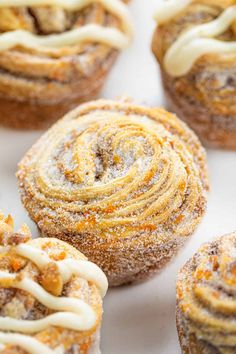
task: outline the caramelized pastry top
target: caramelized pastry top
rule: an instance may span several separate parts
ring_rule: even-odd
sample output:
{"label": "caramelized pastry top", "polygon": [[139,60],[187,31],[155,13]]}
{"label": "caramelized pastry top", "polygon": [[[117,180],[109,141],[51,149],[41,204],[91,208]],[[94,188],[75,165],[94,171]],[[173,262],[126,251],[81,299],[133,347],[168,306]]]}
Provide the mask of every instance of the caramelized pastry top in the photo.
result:
{"label": "caramelized pastry top", "polygon": [[190,332],[194,333],[197,339],[204,341],[219,353],[234,353],[236,348],[236,233],[224,236],[210,243],[203,245],[195,255],[185,266],[180,272],[177,285],[177,296],[178,304],[185,320],[188,324],[188,328]]}
{"label": "caramelized pastry top", "polygon": [[49,48],[54,50],[71,46],[77,46],[87,42],[92,43],[103,43],[113,48],[120,49],[127,46],[132,36],[133,31],[132,24],[127,7],[122,0],[74,0],[66,1],[56,0],[52,1],[48,0],[11,0],[0,2],[0,52],[18,46],[30,49],[45,51]]}
{"label": "caramelized pastry top", "polygon": [[[236,53],[236,4],[234,0],[219,0],[215,1],[207,0],[169,0],[160,4],[155,16],[159,25],[165,27],[168,32],[168,26],[173,27],[173,22],[182,22],[182,30],[175,34],[175,38],[165,52],[163,62],[165,69],[169,75],[177,77],[187,74],[191,69],[197,60],[207,55],[228,56],[230,61]],[[192,23],[185,19],[186,17],[191,19],[191,14],[197,14],[197,21]],[[207,13],[209,18],[207,20]]]}
{"label": "caramelized pastry top", "polygon": [[13,221],[10,216],[6,218],[0,215],[0,334],[0,343],[3,347],[2,352],[13,353],[22,353],[30,353],[34,354],[71,353],[71,348],[76,344],[73,353],[88,353],[95,339],[92,337],[98,329],[101,321],[102,305],[101,298],[105,295],[107,288],[107,280],[103,272],[94,264],[90,262],[77,250],[65,243],[56,239],[38,239],[32,240],[29,229],[24,224],[18,232],[13,232]]}

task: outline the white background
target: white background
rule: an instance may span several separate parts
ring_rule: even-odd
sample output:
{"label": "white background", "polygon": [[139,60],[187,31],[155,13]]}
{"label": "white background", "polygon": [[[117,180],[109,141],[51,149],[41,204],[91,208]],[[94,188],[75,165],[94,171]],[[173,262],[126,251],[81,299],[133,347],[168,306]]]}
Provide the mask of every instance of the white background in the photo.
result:
{"label": "white background", "polygon": [[[109,290],[105,299],[103,328],[102,329],[102,354],[179,354],[180,351],[175,326],[175,281],[177,272],[180,267],[197,249],[201,243],[210,239],[215,236],[234,231],[236,230],[236,152],[207,151],[211,188],[209,196],[208,209],[205,217],[197,232],[192,237],[185,248],[176,258],[161,274],[142,284]],[[136,30],[136,37],[132,46],[122,54],[113,69],[102,94],[104,97],[113,98],[117,96],[126,95],[133,97],[136,101],[144,102],[150,105],[164,105],[164,101],[157,66],[150,50],[150,43],[155,24],[152,18],[154,11],[160,0],[132,0],[131,11],[134,18]],[[17,228],[23,222],[27,222],[32,229],[34,236],[38,234],[35,226],[30,220],[20,202],[15,175],[17,163],[31,145],[42,134],[38,132],[16,132],[0,128],[0,208],[6,213],[12,213],[15,219]]]}

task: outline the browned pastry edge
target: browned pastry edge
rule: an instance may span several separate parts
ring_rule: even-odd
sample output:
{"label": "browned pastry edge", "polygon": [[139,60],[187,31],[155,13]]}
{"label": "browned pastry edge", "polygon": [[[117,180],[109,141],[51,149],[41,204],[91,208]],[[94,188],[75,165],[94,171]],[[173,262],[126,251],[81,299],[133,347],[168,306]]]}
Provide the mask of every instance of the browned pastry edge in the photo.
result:
{"label": "browned pastry edge", "polygon": [[[150,249],[146,249],[138,248],[134,250],[126,244],[127,248],[124,250],[122,246],[116,249],[109,248],[108,250],[103,249],[102,254],[104,261],[104,266],[101,262],[101,250],[97,247],[88,247],[87,243],[82,241],[83,237],[79,238],[79,234],[74,237],[62,233],[57,237],[61,240],[72,245],[76,248],[85,253],[87,258],[91,260],[92,262],[100,264],[100,266],[105,272],[109,282],[109,287],[123,286],[131,284],[135,284],[143,282],[152,277],[152,276],[161,272],[165,266],[171,262],[177,253],[183,246],[187,242],[185,238],[182,243],[178,240],[170,242],[160,249],[161,247],[159,243],[158,243]],[[136,259],[137,263],[139,257],[140,261],[139,260],[141,270],[136,273],[129,273],[128,268],[126,274],[120,273],[116,275],[114,271],[110,273],[106,264],[108,263],[114,266],[115,263],[127,263],[127,253],[130,252],[136,255]],[[40,228],[38,228],[42,237],[56,237],[52,234],[43,232]],[[28,210],[30,217],[34,219],[29,210]],[[141,260],[146,259],[146,263]]]}
{"label": "browned pastry edge", "polygon": [[176,308],[176,326],[178,334],[178,336],[181,348],[183,354],[221,354],[213,348],[211,347],[209,343],[207,344],[203,341],[198,340],[195,335],[194,333],[188,333],[186,326],[184,324],[184,317],[179,307],[178,303],[177,301]]}
{"label": "browned pastry edge", "polygon": [[[205,354],[202,349],[200,342],[197,339],[194,334],[188,335],[184,326],[183,319],[183,315],[182,315],[178,305],[177,303],[176,308],[176,323],[178,335],[182,351],[183,354]],[[217,354],[213,352],[211,352],[213,353],[209,352],[206,354]],[[187,345],[190,343],[191,347]]]}
{"label": "browned pastry edge", "polygon": [[179,118],[185,121],[189,126],[192,129],[196,132],[199,138],[204,145],[204,146],[212,148],[219,148],[229,150],[236,150],[236,119],[232,117],[224,117],[226,116],[219,117],[209,116],[207,110],[200,106],[194,105],[194,102],[189,102],[185,100],[185,98],[179,95],[174,92],[172,81],[164,71],[161,72],[162,80],[166,98],[167,102],[167,106],[169,110],[177,114]]}
{"label": "browned pastry edge", "polygon": [[0,96],[0,124],[6,127],[17,129],[23,129],[27,130],[34,129],[40,130],[49,128],[54,122],[79,104],[83,103],[97,97],[104,83],[105,78],[113,65],[118,55],[117,51],[113,51],[111,55],[108,56],[106,60],[96,73],[96,75],[85,77],[83,84],[84,89],[82,92],[79,81],[75,90],[76,93],[74,98],[64,99],[56,103],[46,104],[35,102],[24,101],[22,102],[14,100],[10,100]]}

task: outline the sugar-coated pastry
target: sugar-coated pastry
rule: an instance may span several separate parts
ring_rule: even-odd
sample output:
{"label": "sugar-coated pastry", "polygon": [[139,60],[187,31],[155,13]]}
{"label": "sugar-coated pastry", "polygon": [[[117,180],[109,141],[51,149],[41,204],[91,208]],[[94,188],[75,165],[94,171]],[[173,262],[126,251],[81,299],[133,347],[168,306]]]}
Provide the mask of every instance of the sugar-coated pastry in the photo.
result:
{"label": "sugar-coated pastry", "polygon": [[128,46],[133,34],[133,26],[127,6],[128,0],[0,0],[0,124],[18,128],[43,128],[50,125],[52,121],[58,119],[79,103],[89,100],[97,95],[119,52]]}
{"label": "sugar-coated pastry", "polygon": [[205,145],[227,149],[236,149],[236,4],[235,0],[167,0],[159,3],[155,16],[158,25],[153,38],[153,51],[160,65],[164,88],[170,109],[178,114],[180,118],[185,120],[198,135]]}
{"label": "sugar-coated pastry", "polygon": [[177,326],[183,354],[232,354],[236,353],[236,233],[234,233],[214,240],[214,241],[203,245],[198,251],[185,265],[179,273],[177,284]]}
{"label": "sugar-coated pastry", "polygon": [[50,238],[31,239],[31,233],[27,226],[23,225],[19,231],[14,232],[13,225],[13,220],[11,216],[5,218],[1,213],[0,218],[0,353],[7,354],[99,354],[100,330],[102,315],[102,299],[107,289],[107,281],[106,277],[99,267],[88,261],[84,255],[74,248],[61,240]]}
{"label": "sugar-coated pastry", "polygon": [[30,216],[36,223],[44,236],[57,237],[72,244],[103,269],[108,277],[110,285],[118,285],[145,278],[165,265],[193,232],[203,216],[206,205],[206,190],[208,186],[204,151],[195,135],[178,118],[162,109],[135,105],[127,101],[98,100],[80,106],[54,125],[29,151],[19,164],[18,177],[22,201]]}

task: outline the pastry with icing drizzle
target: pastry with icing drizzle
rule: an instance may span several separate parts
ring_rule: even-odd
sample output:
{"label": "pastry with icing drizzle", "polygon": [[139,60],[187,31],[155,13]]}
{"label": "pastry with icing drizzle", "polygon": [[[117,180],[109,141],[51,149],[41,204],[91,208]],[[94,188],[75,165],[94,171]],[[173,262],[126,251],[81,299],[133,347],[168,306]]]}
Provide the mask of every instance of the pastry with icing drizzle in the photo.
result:
{"label": "pastry with icing drizzle", "polygon": [[236,149],[236,83],[235,79],[236,73],[236,0],[166,0],[159,4],[155,16],[157,27],[153,39],[153,51],[160,65],[164,87],[170,109],[177,113],[180,118],[184,119],[197,134],[206,146],[228,149]]}
{"label": "pastry with icing drizzle", "polygon": [[185,265],[179,272],[177,284],[177,326],[183,354],[232,354],[236,352],[236,323],[235,319],[236,309],[235,288],[236,290],[236,232],[216,239],[209,243],[203,245],[198,251]]}
{"label": "pastry with icing drizzle", "polygon": [[51,238],[32,239],[30,231],[25,224],[15,233],[12,216],[5,217],[0,213],[0,353],[11,354],[99,354],[100,327],[102,316],[102,299],[107,290],[107,278],[99,267],[88,261],[84,255],[70,245],[60,240]]}
{"label": "pastry with icing drizzle", "polygon": [[87,101],[97,95],[119,52],[128,46],[133,36],[133,27],[127,4],[128,0],[0,0],[0,123],[17,128],[44,128],[81,102]]}
{"label": "pastry with icing drizzle", "polygon": [[163,268],[194,231],[201,220],[206,207],[206,192],[208,188],[208,180],[206,170],[205,152],[194,133],[175,116],[162,109],[137,105],[128,100],[98,100],[81,105],[55,124],[29,151],[19,164],[18,176],[20,191],[23,203],[32,219],[36,222],[43,236],[56,237],[69,242],[102,268],[108,278],[110,285],[119,285],[147,278],[156,271]]}

